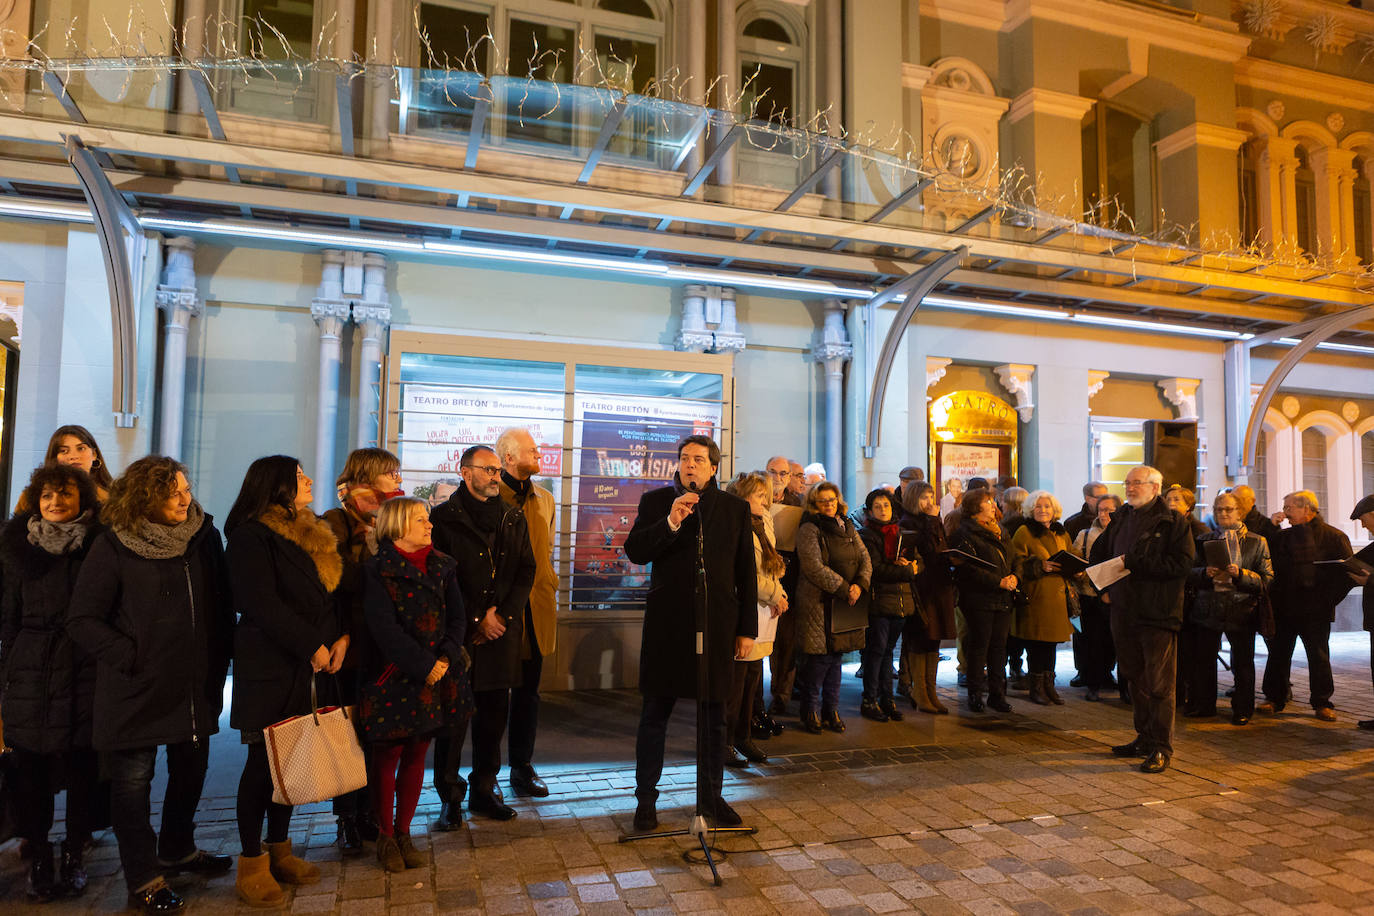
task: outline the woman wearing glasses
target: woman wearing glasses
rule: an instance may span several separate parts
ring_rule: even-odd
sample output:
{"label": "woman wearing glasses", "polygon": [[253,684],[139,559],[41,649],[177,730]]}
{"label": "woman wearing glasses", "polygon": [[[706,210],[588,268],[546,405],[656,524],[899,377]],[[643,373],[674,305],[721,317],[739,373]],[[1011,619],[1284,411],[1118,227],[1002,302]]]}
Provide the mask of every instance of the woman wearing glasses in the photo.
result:
{"label": "woman wearing glasses", "polygon": [[[1189,681],[1189,696],[1200,703],[1210,697],[1214,715],[1217,690],[1216,656],[1220,648],[1220,633],[1224,631],[1231,648],[1231,668],[1236,683],[1232,704],[1232,724],[1247,725],[1255,710],[1254,640],[1257,632],[1269,628],[1259,618],[1261,594],[1273,580],[1273,569],[1266,539],[1245,529],[1239,500],[1229,492],[1217,495],[1212,509],[1219,531],[1201,539],[1191,579],[1196,591],[1192,622],[1208,638],[1200,645],[1193,665],[1185,674]],[[1221,549],[1208,543],[1224,543],[1227,563],[1221,566]]]}

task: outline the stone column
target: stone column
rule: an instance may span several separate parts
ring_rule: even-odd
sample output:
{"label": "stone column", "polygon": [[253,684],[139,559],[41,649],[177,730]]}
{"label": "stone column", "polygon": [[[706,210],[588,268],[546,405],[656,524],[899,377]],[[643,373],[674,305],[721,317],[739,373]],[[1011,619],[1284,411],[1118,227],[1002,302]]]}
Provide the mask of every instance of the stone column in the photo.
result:
{"label": "stone column", "polygon": [[350,305],[343,297],[343,278],[344,252],[326,249],[322,254],[322,279],[311,305],[311,313],[319,329],[319,355],[315,461],[313,476],[316,482],[314,505],[317,513],[322,513],[332,506],[334,492],[332,486],[335,477],[334,454],[337,432],[340,357],[342,329],[350,314]]}
{"label": "stone column", "polygon": [[[833,137],[843,136],[843,12],[841,0],[823,0],[818,9],[819,35],[824,36],[824,86],[823,97],[814,108],[827,109],[826,133]],[[821,190],[825,196],[838,203],[842,193],[843,167],[831,168],[823,180]],[[806,113],[798,110],[795,114],[800,121]]]}
{"label": "stone column", "polygon": [[1277,212],[1280,216],[1274,233],[1276,247],[1281,250],[1293,250],[1297,245],[1296,190],[1296,172],[1299,162],[1296,155],[1297,141],[1285,140],[1279,143],[1279,138],[1270,138],[1269,145],[1277,182],[1276,195]]}
{"label": "stone column", "polygon": [[[1335,260],[1352,240],[1343,237],[1341,178],[1344,173],[1353,173],[1354,151],[1336,148],[1323,148],[1311,152],[1308,157],[1315,179],[1317,254],[1324,258]],[[1353,222],[1350,229],[1353,235]]]}
{"label": "stone column", "polygon": [[[716,0],[716,67],[718,72],[712,78],[717,79],[715,107],[735,114],[736,94],[739,90],[739,74],[740,68],[737,51],[737,29],[735,0]],[[739,146],[738,142],[718,163],[711,177],[712,183],[724,186],[733,185],[735,170],[735,153]],[[726,131],[717,125],[712,125],[712,136],[717,143],[724,138]]]}
{"label": "stone column", "polygon": [[1249,136],[1241,130],[1196,121],[1153,144],[1158,164],[1161,206],[1172,223],[1195,226],[1195,243],[1230,243],[1240,236],[1237,170],[1237,152]]}
{"label": "stone column", "polygon": [[[368,3],[370,24],[371,28],[367,45],[363,51],[364,60],[379,69],[392,66],[395,62],[393,15],[393,4],[386,2]],[[392,88],[395,84],[393,78],[379,78],[382,72],[376,72],[368,82],[372,84],[370,96],[369,149],[374,157],[388,148]]]}
{"label": "stone column", "polygon": [[360,335],[360,353],[356,397],[357,421],[353,447],[360,448],[378,444],[380,398],[374,390],[379,382],[382,338],[390,324],[391,311],[385,286],[387,262],[383,255],[368,252],[363,258],[364,279],[362,300],[352,304],[352,316]]}
{"label": "stone column", "polygon": [[[184,0],[181,27],[181,55],[185,60],[195,62],[204,57],[204,46],[207,29],[206,10],[206,0]],[[182,73],[178,78],[178,109],[181,113],[194,115],[199,114],[199,103],[187,73]]]}
{"label": "stone column", "polygon": [[824,317],[818,344],[813,349],[811,357],[825,369],[825,465],[828,479],[838,483],[844,479],[842,471],[844,430],[843,391],[845,365],[853,356],[853,347],[849,340],[844,321],[845,307],[840,300],[830,299],[825,301]]}
{"label": "stone column", "polygon": [[161,431],[158,449],[161,454],[180,460],[182,456],[187,339],[190,320],[203,312],[203,302],[197,294],[194,261],[195,242],[183,236],[167,239],[165,263],[162,280],[155,292],[156,306],[165,312],[163,363],[159,409]]}
{"label": "stone column", "polygon": [[[706,63],[707,37],[707,19],[706,0],[686,0],[680,6],[682,10],[679,22],[684,24],[681,34],[685,36],[680,69],[683,80],[681,100],[690,104],[704,106],[710,103],[706,98],[706,88],[710,83]],[[703,160],[703,141],[699,140],[688,154],[682,167],[685,174],[692,175],[699,169]]]}
{"label": "stone column", "polygon": [[1076,219],[1082,219],[1084,200],[1088,190],[1083,189],[1082,121],[1095,102],[1091,99],[1041,88],[1031,88],[1012,100],[1005,117],[1011,149],[1002,156],[1003,162],[1017,160],[1033,182],[1034,201],[1024,201],[1054,210],[1056,215]]}

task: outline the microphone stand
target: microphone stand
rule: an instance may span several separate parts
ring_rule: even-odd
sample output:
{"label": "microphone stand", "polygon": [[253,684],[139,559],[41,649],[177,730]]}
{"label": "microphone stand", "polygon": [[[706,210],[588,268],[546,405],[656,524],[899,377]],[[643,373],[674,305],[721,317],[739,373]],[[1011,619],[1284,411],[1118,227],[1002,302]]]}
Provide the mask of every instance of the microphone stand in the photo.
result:
{"label": "microphone stand", "polygon": [[[757,832],[756,827],[710,827],[706,820],[706,813],[714,809],[717,794],[711,782],[713,741],[707,715],[709,683],[709,666],[706,653],[709,646],[709,624],[705,557],[704,518],[694,507],[697,520],[693,599],[696,634],[697,693],[695,765],[696,787],[695,813],[688,827],[674,830],[639,834],[622,834],[618,841],[623,843],[649,838],[680,836],[693,836],[700,846],[700,855],[693,848],[682,852],[683,859],[692,864],[706,863],[710,868],[715,886],[721,886],[723,881],[716,865],[717,860],[723,861],[728,855],[707,841],[722,833],[751,835]],[[687,485],[690,492],[699,493],[700,487],[694,482]]]}

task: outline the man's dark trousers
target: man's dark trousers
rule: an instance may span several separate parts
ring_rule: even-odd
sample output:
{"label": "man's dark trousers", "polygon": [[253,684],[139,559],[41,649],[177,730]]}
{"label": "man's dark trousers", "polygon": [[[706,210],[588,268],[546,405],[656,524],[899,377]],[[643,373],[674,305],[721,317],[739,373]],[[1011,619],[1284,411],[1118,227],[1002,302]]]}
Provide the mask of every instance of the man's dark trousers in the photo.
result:
{"label": "man's dark trousers", "polygon": [[1173,756],[1172,736],[1175,717],[1178,632],[1136,624],[1114,606],[1111,612],[1112,633],[1116,647],[1119,675],[1127,679],[1131,693],[1135,728],[1143,751],[1148,754],[1158,751]]}
{"label": "man's dark trousers", "polygon": [[508,762],[511,770],[531,766],[537,730],[540,697],[539,688],[542,675],[542,655],[536,639],[531,613],[527,605],[525,613],[525,633],[529,640],[531,657],[521,662],[521,682],[510,690],[510,708],[508,742]]}
{"label": "man's dark trousers", "polygon": [[1285,616],[1276,621],[1276,635],[1267,641],[1269,652],[1263,679],[1263,691],[1267,699],[1278,708],[1287,702],[1292,658],[1297,640],[1301,639],[1307,657],[1312,708],[1316,710],[1332,706],[1331,699],[1334,692],[1334,681],[1330,662],[1329,645],[1331,622],[1326,619],[1293,619]]}
{"label": "man's dark trousers", "polygon": [[[663,771],[667,726],[677,698],[670,696],[645,696],[636,738],[636,797],[642,801],[654,802],[658,796],[657,786]],[[726,736],[725,710],[723,702],[711,701],[703,704],[706,721],[705,747],[699,748],[699,762],[697,774],[697,798],[699,807],[706,812],[713,810],[716,800],[721,797]]]}

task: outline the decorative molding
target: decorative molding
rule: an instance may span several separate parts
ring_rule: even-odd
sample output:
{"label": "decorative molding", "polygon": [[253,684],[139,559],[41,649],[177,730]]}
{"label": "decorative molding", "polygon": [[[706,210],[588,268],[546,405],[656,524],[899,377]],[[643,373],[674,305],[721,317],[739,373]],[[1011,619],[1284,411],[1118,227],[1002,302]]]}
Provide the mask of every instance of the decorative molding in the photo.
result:
{"label": "decorative molding", "polygon": [[1091,400],[1103,387],[1110,374],[1108,370],[1100,370],[1088,369],[1089,380],[1088,393],[1088,399]]}
{"label": "decorative molding", "polygon": [[1270,118],[1277,122],[1282,121],[1286,112],[1286,105],[1282,100],[1274,99],[1269,102],[1266,107],[1266,111]]}
{"label": "decorative molding", "polygon": [[1100,0],[1008,0],[1003,31],[1010,31],[1031,20],[1056,22],[1126,39],[1147,36],[1151,46],[1166,48],[1199,57],[1232,63],[1245,55],[1252,39],[1241,34],[1237,23],[1188,11],[1146,7],[1123,3],[1105,3]]}
{"label": "decorative molding", "polygon": [[190,319],[199,316],[203,310],[203,300],[198,296],[194,261],[195,241],[187,236],[178,236],[165,240],[166,253],[162,279],[155,291],[155,306],[167,313],[167,329],[184,331],[188,328]]}
{"label": "decorative molding", "polygon": [[349,318],[351,311],[350,305],[347,301],[339,300],[329,300],[317,298],[312,300],[310,310],[312,317],[318,326],[321,338],[332,337],[338,338],[341,334],[343,325]]}
{"label": "decorative molding", "polygon": [[1003,0],[920,0],[919,11],[921,16],[944,22],[958,24],[995,31],[1001,28],[1005,18]]}
{"label": "decorative molding", "polygon": [[1235,85],[1259,92],[1315,101],[1330,107],[1374,113],[1374,96],[1367,82],[1321,73],[1303,68],[1250,57],[1235,62]]}
{"label": "decorative molding", "polygon": [[812,348],[812,357],[814,361],[825,364],[831,372],[841,371],[843,363],[852,359],[853,348],[848,336],[844,321],[844,310],[837,300],[827,300],[823,322],[818,341]]}
{"label": "decorative molding", "polygon": [[1245,131],[1202,122],[1195,122],[1163,138],[1155,143],[1155,151],[1159,159],[1164,159],[1195,147],[1203,147],[1222,150],[1229,153],[1234,153],[1250,138],[1250,134]]}
{"label": "decorative molding", "polygon": [[994,371],[1004,388],[1015,397],[1017,411],[1021,422],[1029,423],[1033,417],[1034,407],[1032,400],[1032,385],[1035,369],[1034,365],[1020,364],[1005,364],[994,367]]}
{"label": "decorative molding", "polygon": [[1007,114],[1008,123],[1014,124],[1030,115],[1040,115],[1066,118],[1076,121],[1081,121],[1095,103],[1093,99],[1084,98],[1076,95],[1040,88],[1032,88],[1023,92],[1011,101]]}
{"label": "decorative molding", "polygon": [[1360,409],[1359,405],[1352,401],[1345,401],[1341,407],[1341,416],[1345,419],[1347,423],[1354,424],[1360,415]]}
{"label": "decorative molding", "polygon": [[675,342],[676,350],[691,352],[741,352],[746,346],[745,336],[738,330],[736,314],[735,293],[734,288],[690,284],[683,287],[682,320],[681,328]]}
{"label": "decorative molding", "polygon": [[1183,420],[1198,420],[1197,399],[1197,390],[1201,382],[1199,379],[1175,377],[1157,380],[1157,384],[1166,398],[1175,407],[1176,419]]}
{"label": "decorative molding", "polygon": [[[926,361],[926,379],[925,388],[927,392],[944,377],[948,366],[954,361],[950,358],[927,356]],[[927,401],[931,400],[931,396],[927,395]]]}
{"label": "decorative molding", "polygon": [[1334,134],[1339,134],[1343,129],[1346,123],[1344,115],[1340,112],[1330,112],[1325,120],[1326,126]]}
{"label": "decorative molding", "polygon": [[903,88],[919,90],[923,89],[932,78],[934,74],[934,68],[903,62],[901,66],[901,79]]}
{"label": "decorative molding", "polygon": [[1290,395],[1283,398],[1281,405],[1281,411],[1285,417],[1291,420],[1296,418],[1301,412],[1301,406],[1299,400],[1295,397]]}

